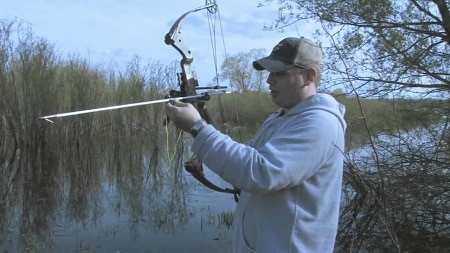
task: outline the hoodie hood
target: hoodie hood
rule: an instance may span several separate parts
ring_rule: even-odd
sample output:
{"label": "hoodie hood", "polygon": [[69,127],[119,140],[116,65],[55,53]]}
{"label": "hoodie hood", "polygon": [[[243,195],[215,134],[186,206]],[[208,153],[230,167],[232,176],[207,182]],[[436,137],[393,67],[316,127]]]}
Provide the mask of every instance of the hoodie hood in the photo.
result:
{"label": "hoodie hood", "polygon": [[344,105],[338,102],[335,98],[330,95],[323,93],[318,93],[308,97],[290,110],[285,116],[294,116],[310,110],[322,110],[328,112],[338,118],[343,130],[346,130],[347,125],[344,119],[345,112],[346,110]]}

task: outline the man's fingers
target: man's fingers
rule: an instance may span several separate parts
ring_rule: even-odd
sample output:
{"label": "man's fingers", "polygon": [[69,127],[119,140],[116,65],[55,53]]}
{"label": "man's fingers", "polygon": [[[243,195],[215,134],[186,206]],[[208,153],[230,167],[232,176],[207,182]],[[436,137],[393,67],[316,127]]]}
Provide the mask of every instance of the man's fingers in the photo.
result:
{"label": "man's fingers", "polygon": [[175,100],[174,100],[172,101],[171,101],[167,103],[166,104],[166,110],[173,111],[171,110],[175,110],[176,107],[180,107],[180,104],[176,102],[179,102]]}
{"label": "man's fingers", "polygon": [[172,118],[173,114],[177,114],[180,113],[180,109],[188,107],[191,104],[180,102],[182,101],[174,100],[166,104],[166,114],[170,117]]}
{"label": "man's fingers", "polygon": [[189,105],[186,103],[182,102],[179,100],[173,100],[172,102],[172,106],[173,105],[177,107],[186,107]]}

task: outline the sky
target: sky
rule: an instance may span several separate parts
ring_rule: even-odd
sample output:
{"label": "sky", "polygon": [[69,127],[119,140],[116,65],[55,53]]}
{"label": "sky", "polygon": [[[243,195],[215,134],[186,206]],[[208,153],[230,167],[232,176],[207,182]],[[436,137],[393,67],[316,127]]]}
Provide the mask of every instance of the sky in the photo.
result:
{"label": "sky", "polygon": [[[142,64],[156,62],[170,64],[181,59],[180,54],[172,47],[164,43],[164,37],[178,17],[188,11],[204,5],[205,0],[174,0],[170,1],[140,0],[0,0],[0,20],[19,20],[30,25],[35,37],[43,38],[53,45],[58,55],[64,57],[79,57],[87,60],[93,66],[107,66],[124,71],[135,55],[140,58]],[[265,31],[263,27],[272,23],[278,15],[278,7],[276,1],[269,5],[258,7],[260,0],[217,0],[220,16],[216,16],[217,58],[213,57],[210,32],[208,25],[207,13],[205,10],[189,14],[184,20],[181,27],[184,43],[192,52],[194,59],[192,66],[200,83],[210,82],[215,75],[215,60],[219,69],[225,57],[256,48],[264,48],[269,53],[275,44],[286,36],[299,36],[312,37],[313,29],[308,26],[295,25],[282,33],[275,31]]]}

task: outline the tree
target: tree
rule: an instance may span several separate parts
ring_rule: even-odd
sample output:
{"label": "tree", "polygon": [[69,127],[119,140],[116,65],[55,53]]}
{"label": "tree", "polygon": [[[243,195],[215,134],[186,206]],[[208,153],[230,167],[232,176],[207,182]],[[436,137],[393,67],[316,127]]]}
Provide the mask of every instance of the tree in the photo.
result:
{"label": "tree", "polygon": [[[359,100],[360,94],[372,98],[377,96],[390,98],[394,120],[398,127],[397,131],[371,136],[372,125],[368,125],[364,107],[360,104],[361,121],[368,134],[367,144],[346,154],[347,158],[345,167],[341,217],[336,250],[344,252],[447,252],[450,247],[449,213],[450,209],[448,180],[450,161],[450,132],[449,127],[450,105],[449,101],[450,87],[450,16],[448,0],[382,0],[378,1],[362,0],[279,0],[279,17],[269,29],[282,29],[297,22],[314,20],[318,22],[317,39],[323,42],[327,60],[326,71],[323,76],[327,85],[342,85]],[[431,96],[435,100],[424,110],[441,120],[433,123],[427,122],[411,131],[405,131],[399,118],[398,97],[408,94],[417,99]],[[410,115],[418,115],[418,109],[413,109]]]}
{"label": "tree", "polygon": [[222,71],[220,78],[223,80],[229,80],[231,86],[236,88],[240,92],[244,92],[254,91],[259,92],[267,89],[265,82],[267,75],[268,74],[261,71],[255,70],[252,65],[253,61],[266,55],[266,49],[253,49],[246,53],[242,52],[227,58],[223,63],[221,67]]}
{"label": "tree", "polygon": [[351,90],[357,88],[360,92],[364,91],[371,95],[389,93],[393,91],[407,91],[418,92],[422,95],[436,93],[447,95],[450,90],[450,16],[448,0],[387,0],[373,1],[367,0],[280,0],[279,18],[274,24],[272,28],[282,28],[303,20],[317,20],[323,28],[318,35],[327,35],[330,39],[331,46],[327,51],[329,76],[341,76],[341,79],[333,79],[334,82],[348,84],[350,80],[355,85],[346,87]]}

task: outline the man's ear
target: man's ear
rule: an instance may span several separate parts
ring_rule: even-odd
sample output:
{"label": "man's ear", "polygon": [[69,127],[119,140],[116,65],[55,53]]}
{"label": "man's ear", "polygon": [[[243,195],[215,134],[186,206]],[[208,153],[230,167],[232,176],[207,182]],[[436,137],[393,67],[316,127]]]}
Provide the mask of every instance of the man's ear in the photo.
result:
{"label": "man's ear", "polygon": [[313,68],[309,68],[311,69],[307,69],[306,82],[308,85],[312,83],[315,83],[316,78],[317,74],[317,71]]}

